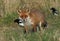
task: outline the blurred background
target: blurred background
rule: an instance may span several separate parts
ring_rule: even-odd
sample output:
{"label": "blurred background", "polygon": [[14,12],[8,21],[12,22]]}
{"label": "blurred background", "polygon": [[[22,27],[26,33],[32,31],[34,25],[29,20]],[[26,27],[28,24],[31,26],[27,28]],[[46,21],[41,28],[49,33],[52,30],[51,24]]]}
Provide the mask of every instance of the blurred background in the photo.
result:
{"label": "blurred background", "polygon": [[[51,12],[50,9],[51,8],[53,7],[57,9],[59,13],[60,13],[60,0],[0,0],[0,41],[60,41],[60,14],[58,16],[51,15],[53,14]],[[48,23],[48,29],[43,32],[42,33],[38,31],[39,32],[34,33],[30,33],[26,35],[23,33],[23,28],[18,26],[18,24],[14,23],[14,21],[17,17],[18,18],[17,10],[20,8],[24,8],[22,7],[32,9],[32,8],[36,8],[44,12],[46,17],[46,19]]]}

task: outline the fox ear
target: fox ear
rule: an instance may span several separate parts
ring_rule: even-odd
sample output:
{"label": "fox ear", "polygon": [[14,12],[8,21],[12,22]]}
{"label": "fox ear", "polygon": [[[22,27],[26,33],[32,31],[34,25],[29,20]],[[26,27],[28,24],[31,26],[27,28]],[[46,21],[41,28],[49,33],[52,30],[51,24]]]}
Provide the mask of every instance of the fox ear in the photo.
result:
{"label": "fox ear", "polygon": [[30,9],[26,9],[27,14],[31,13],[30,12]]}
{"label": "fox ear", "polygon": [[21,12],[21,10],[17,10],[17,13],[20,14]]}

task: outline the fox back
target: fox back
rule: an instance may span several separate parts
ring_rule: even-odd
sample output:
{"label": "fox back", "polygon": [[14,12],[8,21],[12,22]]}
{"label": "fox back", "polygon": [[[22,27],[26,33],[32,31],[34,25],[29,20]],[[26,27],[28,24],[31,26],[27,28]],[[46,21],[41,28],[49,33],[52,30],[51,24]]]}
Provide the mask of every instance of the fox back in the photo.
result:
{"label": "fox back", "polygon": [[37,9],[33,9],[29,10],[18,10],[19,17],[23,19],[25,23],[25,25],[33,25],[34,29],[35,27],[35,26],[39,25],[41,27],[46,27],[47,25],[46,26],[47,23],[45,19],[45,17],[44,13]]}

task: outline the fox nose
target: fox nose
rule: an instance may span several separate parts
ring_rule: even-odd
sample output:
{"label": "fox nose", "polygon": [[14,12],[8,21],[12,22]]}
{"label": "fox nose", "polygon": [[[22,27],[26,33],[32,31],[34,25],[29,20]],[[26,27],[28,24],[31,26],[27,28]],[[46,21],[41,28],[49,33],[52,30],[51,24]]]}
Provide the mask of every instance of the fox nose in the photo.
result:
{"label": "fox nose", "polygon": [[23,21],[25,24],[26,20],[26,19],[24,19]]}
{"label": "fox nose", "polygon": [[25,22],[25,19],[22,21]]}

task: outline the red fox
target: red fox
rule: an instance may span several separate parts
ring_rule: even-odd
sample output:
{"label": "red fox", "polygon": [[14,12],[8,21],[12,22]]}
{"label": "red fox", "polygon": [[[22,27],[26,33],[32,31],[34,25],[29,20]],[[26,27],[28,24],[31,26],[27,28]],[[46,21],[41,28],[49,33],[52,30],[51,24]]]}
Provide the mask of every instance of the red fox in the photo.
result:
{"label": "red fox", "polygon": [[28,32],[28,27],[29,25],[33,27],[33,30],[35,33],[37,26],[42,27],[46,27],[47,25],[47,21],[45,19],[45,15],[41,12],[39,11],[41,10],[36,9],[33,9],[29,10],[18,10],[19,17],[23,19],[24,24],[25,32]]}

